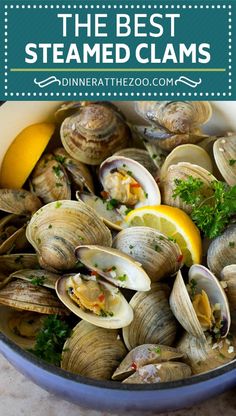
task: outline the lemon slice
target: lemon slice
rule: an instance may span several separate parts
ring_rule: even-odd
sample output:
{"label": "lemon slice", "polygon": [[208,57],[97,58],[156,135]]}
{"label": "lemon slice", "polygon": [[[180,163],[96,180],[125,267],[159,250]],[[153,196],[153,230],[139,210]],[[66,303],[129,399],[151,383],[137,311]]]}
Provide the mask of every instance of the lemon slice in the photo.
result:
{"label": "lemon slice", "polygon": [[3,188],[10,188],[14,189],[21,188],[33,169],[46,147],[55,129],[55,125],[51,123],[40,123],[38,124],[30,125],[20,132],[8,149],[3,160],[0,175],[0,186]]}
{"label": "lemon slice", "polygon": [[161,205],[159,206],[148,206],[139,208],[132,211],[126,216],[125,220],[128,226],[147,226],[156,229],[171,238],[175,239],[182,251],[184,263],[189,267],[195,263],[201,263],[202,247],[200,232],[191,219],[186,213],[178,208],[172,207],[165,205]]}

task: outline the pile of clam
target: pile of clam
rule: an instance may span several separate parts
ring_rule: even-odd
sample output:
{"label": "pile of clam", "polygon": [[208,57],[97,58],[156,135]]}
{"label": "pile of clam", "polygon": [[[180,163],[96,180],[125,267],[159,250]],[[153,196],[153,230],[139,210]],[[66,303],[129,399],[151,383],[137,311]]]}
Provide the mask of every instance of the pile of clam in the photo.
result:
{"label": "pile of clam", "polygon": [[208,138],[200,129],[211,118],[212,110],[208,102],[147,102],[135,103],[136,110],[146,125],[131,126],[115,105],[104,102],[67,102],[59,108],[55,116],[60,129],[57,145],[44,153],[29,177],[24,190],[0,189],[0,312],[0,330],[24,349],[33,348],[46,315],[59,315],[66,321],[72,314],[77,323],[64,346],[60,366],[65,370],[91,378],[120,381],[124,383],[157,383],[182,379],[211,370],[232,361],[236,355],[234,333],[236,305],[236,225],[232,222],[222,235],[211,241],[204,241],[203,264],[185,265],[178,243],[156,229],[139,225],[128,227],[125,219],[129,211],[142,207],[162,204],[177,207],[190,215],[192,207],[173,195],[177,179],[186,180],[190,177],[201,179],[205,196],[212,196],[212,180],[223,180],[230,186],[236,185],[236,134]]}

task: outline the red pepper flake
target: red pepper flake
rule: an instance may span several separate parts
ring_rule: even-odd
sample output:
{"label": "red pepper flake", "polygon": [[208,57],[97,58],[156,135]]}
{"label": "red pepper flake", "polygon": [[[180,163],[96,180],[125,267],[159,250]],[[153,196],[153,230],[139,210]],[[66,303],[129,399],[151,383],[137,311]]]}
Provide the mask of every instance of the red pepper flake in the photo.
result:
{"label": "red pepper flake", "polygon": [[101,195],[103,199],[108,199],[109,195],[109,193],[105,191],[101,191]]}
{"label": "red pepper flake", "polygon": [[138,188],[142,186],[138,183],[132,183],[129,185],[133,188]]}
{"label": "red pepper flake", "polygon": [[177,261],[179,263],[181,263],[183,259],[183,254],[182,254],[178,256]]}
{"label": "red pepper flake", "polygon": [[94,271],[91,271],[91,276],[97,276],[95,277],[99,276],[98,272]]}
{"label": "red pepper flake", "polygon": [[101,303],[102,302],[105,300],[105,296],[102,292],[98,297],[98,299]]}
{"label": "red pepper flake", "polygon": [[134,362],[132,362],[131,366],[131,370],[132,369],[136,371],[137,369],[137,364]]}

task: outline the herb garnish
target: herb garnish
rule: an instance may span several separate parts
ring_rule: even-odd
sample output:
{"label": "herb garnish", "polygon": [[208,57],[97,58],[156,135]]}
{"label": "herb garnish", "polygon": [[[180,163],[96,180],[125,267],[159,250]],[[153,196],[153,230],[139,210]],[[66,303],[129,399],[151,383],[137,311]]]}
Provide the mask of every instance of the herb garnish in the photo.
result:
{"label": "herb garnish", "polygon": [[57,201],[55,205],[55,208],[60,208],[62,205],[63,204],[59,201]]}
{"label": "herb garnish", "polygon": [[230,166],[234,166],[235,162],[236,164],[236,159],[229,159],[229,161],[228,161]]}
{"label": "herb garnish", "polygon": [[125,215],[128,215],[132,210],[132,208],[127,208],[125,211]]}
{"label": "herb garnish", "polygon": [[66,159],[66,157],[59,155],[55,155],[55,160],[60,163],[63,164],[64,164],[64,163]]}
{"label": "herb garnish", "polygon": [[117,277],[117,279],[121,281],[125,281],[127,279],[127,275],[125,274],[122,275]]}
{"label": "herb garnish", "polygon": [[154,250],[157,252],[161,252],[162,250],[162,248],[158,245],[157,244],[154,246]]}
{"label": "herb garnish", "polygon": [[56,187],[63,187],[63,184],[58,182],[54,185],[56,185]]}
{"label": "herb garnish", "polygon": [[46,361],[57,366],[60,366],[61,355],[64,343],[65,343],[66,339],[70,336],[71,330],[66,322],[62,321],[57,315],[51,315],[45,319],[43,325],[36,337],[36,343],[33,349],[28,350],[38,357]]}
{"label": "herb garnish", "polygon": [[229,243],[229,247],[232,248],[236,247],[235,246],[235,242],[234,241],[230,241]]}
{"label": "herb garnish", "polygon": [[106,209],[108,210],[112,210],[116,208],[119,204],[119,201],[115,199],[111,199],[108,201],[106,201]]}
{"label": "herb garnish", "polygon": [[36,286],[40,286],[44,284],[46,279],[45,276],[40,276],[36,277],[32,275],[31,277],[30,275],[30,282],[31,284]]}
{"label": "herb garnish", "polygon": [[173,194],[174,199],[178,196],[187,204],[192,206],[191,217],[198,227],[207,237],[212,238],[220,235],[229,222],[231,215],[236,212],[236,186],[230,187],[223,182],[215,180],[211,182],[212,188],[212,196],[206,197],[202,192],[204,183],[199,179],[189,176],[187,180],[175,179],[176,187]]}
{"label": "herb garnish", "polygon": [[197,286],[197,282],[193,279],[191,279],[188,286],[189,290],[189,294],[191,299],[193,299],[196,293]]}
{"label": "herb garnish", "polygon": [[156,347],[154,351],[156,352],[154,353],[161,354],[161,348],[160,347]]}
{"label": "herb garnish", "polygon": [[110,316],[111,318],[114,314],[115,313],[108,311],[104,311],[102,308],[100,311],[100,316],[105,317]]}
{"label": "herb garnish", "polygon": [[63,172],[62,171],[60,166],[58,164],[57,166],[53,166],[52,168],[56,176],[60,178],[61,177]]}

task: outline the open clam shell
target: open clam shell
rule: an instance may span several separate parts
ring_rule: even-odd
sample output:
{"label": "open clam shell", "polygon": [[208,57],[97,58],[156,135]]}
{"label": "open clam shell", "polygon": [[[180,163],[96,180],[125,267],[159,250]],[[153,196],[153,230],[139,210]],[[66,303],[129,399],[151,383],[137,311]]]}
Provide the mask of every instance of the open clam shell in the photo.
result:
{"label": "open clam shell", "polygon": [[[134,160],[120,156],[112,156],[104,161],[100,166],[99,177],[105,191],[113,198],[126,205],[131,205],[135,208],[148,205],[160,205],[161,201],[160,191],[157,184],[151,174],[144,167]],[[137,198],[136,202],[130,204],[128,195],[133,193],[127,187],[132,187],[129,182],[134,179],[143,192],[143,198]],[[124,172],[124,180],[113,183],[112,175],[117,172]],[[137,188],[135,183],[133,187]]]}
{"label": "open clam shell", "polygon": [[130,384],[151,384],[155,383],[171,381],[180,380],[191,376],[191,368],[186,364],[178,362],[163,362],[165,363],[153,364],[149,364],[144,366],[140,368],[133,374],[124,380],[123,383]]}
{"label": "open clam shell", "polygon": [[37,211],[42,205],[40,201],[37,196],[23,189],[17,190],[19,189],[0,189],[0,210],[10,213],[20,215],[30,215]]}
{"label": "open clam shell", "polygon": [[[215,276],[205,267],[201,265],[192,265],[189,271],[189,283],[194,282],[195,288],[195,294],[201,294],[203,290],[208,297],[210,304],[213,308],[216,305],[220,305],[220,316],[221,326],[219,330],[221,337],[225,337],[228,333],[231,321],[228,302],[224,291]],[[180,271],[179,270],[170,297],[170,306],[172,311],[176,318],[189,334],[198,338],[205,342],[205,338],[204,329],[200,322],[186,287]]]}
{"label": "open clam shell", "polygon": [[141,226],[137,227],[131,227],[123,230],[119,233],[117,235],[113,241],[113,247],[133,257],[137,261],[142,264],[143,267],[152,281],[153,282],[157,281],[167,276],[169,276],[177,272],[181,266],[181,254],[182,254],[178,245],[172,241],[166,236],[156,230],[149,227],[144,227]]}
{"label": "open clam shell", "polygon": [[236,225],[231,225],[225,230],[223,234],[215,238],[211,243],[208,249],[207,256],[207,263],[210,270],[220,279],[221,272],[225,266],[232,264],[236,264]]}
{"label": "open clam shell", "polygon": [[149,292],[138,292],[131,298],[130,305],[134,311],[134,318],[130,325],[122,330],[124,340],[126,347],[130,350],[140,345],[148,343],[171,345],[173,344],[175,338],[177,327],[177,323],[170,309],[168,302],[168,294],[169,290],[167,285],[158,283],[155,283]]}
{"label": "open clam shell", "polygon": [[214,157],[218,168],[223,177],[227,183],[231,186],[236,185],[236,135],[232,135],[234,136],[220,138],[216,140],[213,147]]}
{"label": "open clam shell", "polygon": [[45,154],[39,161],[36,165],[33,172],[31,176],[31,184],[33,191],[36,195],[42,199],[45,204],[54,201],[65,199],[71,199],[71,191],[69,182],[68,177],[64,168],[63,165],[54,159],[53,155],[49,154]]}
{"label": "open clam shell", "polygon": [[184,353],[187,357],[186,361],[190,366],[192,370],[193,374],[198,374],[209,371],[220,366],[224,365],[228,363],[234,359],[236,355],[236,351],[234,346],[232,342],[227,339],[223,339],[213,343],[209,340],[203,341],[187,333],[186,333],[178,343],[178,349]]}
{"label": "open clam shell", "polygon": [[28,282],[21,280],[10,281],[7,286],[0,290],[0,304],[6,305],[14,308],[37,312],[44,314],[55,314],[64,315],[68,313],[63,304],[59,300],[54,293],[54,292],[44,287],[38,286],[33,285]]}
{"label": "open clam shell", "polygon": [[186,162],[199,165],[203,168],[212,173],[213,169],[211,159],[207,152],[202,148],[196,145],[192,144],[183,144],[173,149],[171,153],[167,156],[164,163],[161,168],[161,177],[164,177],[167,173],[169,166],[177,164],[181,162]]}
{"label": "open clam shell", "polygon": [[86,189],[93,194],[94,190],[93,180],[90,171],[86,165],[70,156],[65,150],[64,148],[57,148],[54,152],[55,157],[58,162],[61,163],[67,172],[72,183],[78,189],[82,190]]}
{"label": "open clam shell", "polygon": [[61,364],[63,369],[79,375],[95,379],[104,380],[109,380],[111,377],[115,369],[126,354],[126,349],[121,339],[117,330],[114,330],[99,328],[91,324],[84,321],[81,321],[73,330],[71,337],[67,339],[63,349]]}
{"label": "open clam shell", "polygon": [[116,286],[139,291],[146,291],[150,290],[150,279],[147,274],[138,262],[134,260],[131,256],[127,255],[116,249],[99,246],[81,246],[77,247],[75,252],[77,257],[89,270],[94,271]]}
{"label": "open clam shell", "polygon": [[206,101],[196,101],[192,102],[180,101],[136,101],[135,106],[137,113],[150,122],[158,126],[161,126],[170,132],[181,133],[187,133],[208,121],[212,115],[212,109],[210,103]]}
{"label": "open clam shell", "polygon": [[68,293],[68,281],[69,277],[65,276],[57,280],[56,287],[56,291],[59,298],[69,310],[82,319],[94,325],[104,328],[117,329],[129,325],[133,318],[133,313],[132,309],[124,297],[118,289],[106,282],[99,281],[99,285],[102,293],[108,301],[109,313],[102,313],[99,315],[85,308],[82,309],[79,305],[72,300]]}
{"label": "open clam shell", "polygon": [[114,109],[112,106],[104,105],[101,103],[89,103],[89,105],[81,106],[77,112],[64,120],[61,126],[61,138],[63,146],[68,153],[75,159],[87,164],[94,165],[98,165],[99,164],[116,150],[126,147],[130,134],[128,126],[125,122]]}
{"label": "open clam shell", "polygon": [[121,380],[131,375],[138,369],[148,364],[156,364],[164,362],[171,360],[176,360],[181,359],[186,356],[181,352],[175,348],[163,345],[153,344],[145,344],[137,347],[130,351],[123,360],[118,367],[114,373],[112,377],[113,380]]}
{"label": "open clam shell", "polygon": [[1,317],[0,324],[0,331],[5,335],[12,341],[22,348],[25,349],[30,349],[34,347],[35,343],[36,336],[43,324],[43,321],[46,315],[42,315],[38,313],[29,311],[22,311],[16,310],[12,308],[0,305],[0,313]]}
{"label": "open clam shell", "polygon": [[161,187],[162,189],[162,198],[164,204],[180,208],[181,209],[188,213],[190,213],[192,209],[191,205],[187,205],[179,196],[175,197],[173,196],[176,188],[176,180],[186,180],[190,177],[196,178],[202,181],[203,184],[201,190],[207,198],[213,194],[212,186],[212,182],[216,179],[212,174],[203,168],[197,165],[186,162],[180,162],[175,165],[168,166],[167,172],[164,177],[162,177]]}
{"label": "open clam shell", "polygon": [[77,246],[82,243],[89,244],[93,243],[111,246],[112,242],[111,234],[109,230],[100,219],[97,215],[95,211],[88,207],[83,202],[71,201],[57,201],[46,205],[35,213],[27,227],[26,235],[28,240],[33,246],[38,254],[39,258],[39,262],[42,267],[52,271],[73,269],[76,265],[77,260],[74,251]]}
{"label": "open clam shell", "polygon": [[152,158],[150,155],[148,151],[143,149],[131,148],[126,148],[128,149],[123,149],[115,153],[113,156],[121,156],[126,157],[130,159],[132,159],[136,161],[146,168],[151,174],[154,178],[157,178],[159,174],[159,170],[155,163],[156,162],[154,162],[158,155],[157,155],[153,153]]}

